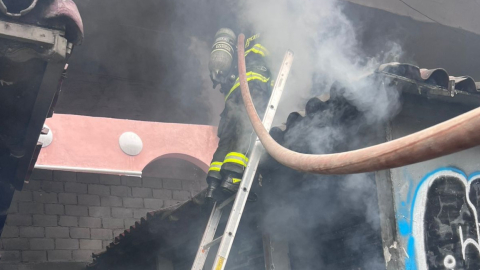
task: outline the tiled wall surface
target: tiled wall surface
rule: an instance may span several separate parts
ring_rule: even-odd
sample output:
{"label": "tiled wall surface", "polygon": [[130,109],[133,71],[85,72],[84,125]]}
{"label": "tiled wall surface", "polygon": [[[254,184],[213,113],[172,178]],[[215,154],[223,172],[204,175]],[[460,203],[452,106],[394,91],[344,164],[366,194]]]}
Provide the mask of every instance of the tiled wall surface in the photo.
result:
{"label": "tiled wall surface", "polygon": [[17,191],[12,202],[0,243],[0,270],[5,265],[46,262],[90,262],[92,252],[99,252],[119,234],[149,212],[187,200],[199,192],[204,185],[204,181],[196,180],[174,179],[146,177],[142,178],[56,171],[36,170],[31,179],[24,187],[22,191]]}

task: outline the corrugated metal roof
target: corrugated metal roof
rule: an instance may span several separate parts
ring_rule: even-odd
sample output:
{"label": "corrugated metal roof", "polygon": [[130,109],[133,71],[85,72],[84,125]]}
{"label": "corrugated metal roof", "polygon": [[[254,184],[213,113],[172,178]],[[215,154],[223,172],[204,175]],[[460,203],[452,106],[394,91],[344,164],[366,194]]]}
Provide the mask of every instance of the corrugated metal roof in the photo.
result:
{"label": "corrugated metal roof", "polygon": [[203,230],[203,226],[196,226],[197,222],[202,223],[204,219],[205,215],[202,208],[205,192],[204,190],[191,199],[183,203],[155,211],[149,212],[146,217],[142,218],[129,228],[115,238],[114,241],[107,246],[105,251],[97,254],[92,254],[93,262],[87,267],[91,269],[105,269],[114,268],[119,265],[126,264],[121,260],[130,256],[121,256],[127,253],[132,254],[137,251],[140,254],[150,255],[149,251],[153,249],[166,249],[175,244],[171,241],[181,242],[188,241],[188,237],[195,241],[199,231]]}
{"label": "corrugated metal roof", "polygon": [[[146,217],[137,222],[118,236],[107,247],[105,251],[92,255],[94,261],[86,267],[89,269],[104,270],[116,269],[114,270],[150,269],[155,263],[156,256],[160,255],[171,260],[181,269],[190,269],[207,222],[210,212],[209,204],[204,204],[205,189],[190,200],[177,205],[148,213]],[[240,229],[237,233],[241,239],[232,250],[236,255],[236,260],[231,260],[232,264],[244,265],[240,269],[255,269],[251,265],[263,264],[262,248],[261,243],[261,234],[254,234],[254,239],[249,239],[245,235],[251,233],[252,229],[258,226],[247,221],[252,219],[256,221],[255,214],[257,207],[253,205],[247,205],[246,213],[243,217],[244,227],[249,227],[245,232]],[[224,215],[220,221],[221,227],[225,225],[228,215]],[[260,239],[260,245],[256,242]]]}
{"label": "corrugated metal roof", "polygon": [[454,103],[460,103],[477,106],[480,105],[480,82],[476,82],[472,77],[466,75],[462,76],[454,76],[448,73],[445,69],[439,68],[430,69],[420,68],[411,64],[399,63],[388,63],[380,66],[373,74],[382,75],[386,78],[390,78],[392,82],[397,84],[399,89],[406,93],[421,95]]}
{"label": "corrugated metal roof", "polygon": [[396,75],[414,80],[422,83],[447,89],[451,88],[450,83],[454,81],[454,90],[480,94],[480,84],[475,82],[473,78],[469,76],[462,76],[458,77],[449,75],[447,71],[441,68],[429,69],[422,69],[414,65],[398,63],[388,63],[380,66],[377,70],[377,72]]}
{"label": "corrugated metal roof", "polygon": [[[371,81],[378,83],[386,83],[396,86],[393,88],[403,93],[422,96],[431,99],[435,99],[447,102],[467,105],[476,107],[480,105],[480,82],[476,82],[471,76],[452,76],[443,68],[425,69],[409,64],[393,62],[381,65],[373,72],[362,77],[358,81],[376,76],[376,79]],[[310,98],[307,102],[304,109],[290,113],[283,125],[273,127],[270,131],[271,136],[279,143],[289,148],[289,146],[284,137],[293,126],[300,125],[304,128],[312,124],[312,119],[320,112],[324,112],[332,107],[331,104],[335,99],[334,94],[340,92],[337,85],[333,84],[330,94]],[[318,126],[322,124],[320,119],[316,118],[314,124]],[[298,140],[292,148],[298,147]]]}

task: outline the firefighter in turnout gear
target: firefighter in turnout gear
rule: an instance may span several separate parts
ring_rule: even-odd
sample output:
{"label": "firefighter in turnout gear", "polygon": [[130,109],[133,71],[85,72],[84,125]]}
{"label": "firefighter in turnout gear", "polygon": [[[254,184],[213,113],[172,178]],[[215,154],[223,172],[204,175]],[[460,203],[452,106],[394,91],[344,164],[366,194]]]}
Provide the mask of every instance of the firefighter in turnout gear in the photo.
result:
{"label": "firefighter in turnout gear", "polygon": [[[220,90],[225,96],[225,107],[222,113],[217,135],[219,139],[218,147],[213,156],[207,176],[208,188],[206,198],[214,199],[214,193],[218,188],[227,193],[235,193],[238,189],[245,169],[248,163],[248,155],[254,143],[255,134],[246,112],[241,95],[238,75],[236,45],[236,37],[233,31],[223,27],[217,32],[211,54],[209,67],[214,89],[218,84],[222,85]],[[256,33],[245,40],[245,47],[246,75],[252,97],[259,116],[262,118],[271,93],[272,87],[271,74],[267,64],[268,50],[261,44],[261,34]]]}

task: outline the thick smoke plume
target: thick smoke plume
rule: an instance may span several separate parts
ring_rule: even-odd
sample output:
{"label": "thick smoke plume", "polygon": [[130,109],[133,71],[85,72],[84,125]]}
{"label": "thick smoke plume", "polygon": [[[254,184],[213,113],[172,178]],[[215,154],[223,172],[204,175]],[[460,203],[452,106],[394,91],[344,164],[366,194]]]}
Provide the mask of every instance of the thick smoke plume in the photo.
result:
{"label": "thick smoke plume", "polygon": [[356,27],[343,12],[343,2],[332,0],[319,1],[309,0],[294,1],[290,0],[264,0],[260,1],[248,0],[239,5],[239,9],[243,11],[239,21],[264,34],[267,46],[272,52],[272,69],[278,67],[287,48],[295,52],[294,64],[279,115],[280,119],[285,119],[285,114],[302,107],[308,98],[328,92],[331,86],[335,83],[348,88],[346,95],[350,101],[354,102],[360,110],[366,111],[370,109],[370,118],[377,120],[390,115],[398,109],[397,97],[372,89],[372,81],[358,81],[361,77],[373,71],[381,64],[398,60],[402,53],[398,44],[389,41],[376,57],[367,57],[361,50],[357,40]]}
{"label": "thick smoke plume", "polygon": [[[343,13],[344,3],[333,0],[320,1],[266,0],[261,1],[247,0],[240,4],[242,28],[252,27],[263,34],[266,46],[271,52],[271,66],[274,70],[279,66],[286,49],[295,51],[294,63],[275,122],[284,122],[290,112],[302,110],[307,100],[313,96],[338,94],[358,111],[361,116],[349,121],[335,122],[331,120],[344,112],[335,106],[310,120],[301,122],[289,129],[285,135],[284,145],[296,151],[308,153],[328,153],[350,150],[376,143],[382,135],[382,124],[399,112],[400,104],[398,92],[382,84],[370,75],[381,64],[398,60],[402,54],[400,46],[393,42],[385,42],[385,47],[374,57],[367,57],[361,49],[357,37],[357,26]],[[350,262],[344,257],[349,256],[359,259],[357,265],[359,269],[380,269],[385,266],[382,257],[378,206],[374,176],[370,174],[360,174],[345,176],[328,176],[300,175],[287,169],[272,173],[272,187],[280,192],[270,198],[272,206],[267,208],[265,227],[280,234],[295,247],[292,253],[299,261],[291,262],[302,269],[346,269]],[[329,247],[340,242],[342,246],[336,248]],[[330,93],[333,86],[340,92]],[[329,253],[330,259],[321,255]],[[336,249],[339,254],[332,254]]]}

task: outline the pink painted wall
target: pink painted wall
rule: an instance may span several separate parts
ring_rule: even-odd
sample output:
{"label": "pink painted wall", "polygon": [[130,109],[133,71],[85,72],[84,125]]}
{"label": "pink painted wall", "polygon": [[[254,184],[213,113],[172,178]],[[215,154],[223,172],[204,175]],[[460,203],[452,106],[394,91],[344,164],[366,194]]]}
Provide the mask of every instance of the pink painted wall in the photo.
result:
{"label": "pink painted wall", "polygon": [[[184,159],[193,163],[206,172],[218,142],[216,135],[217,128],[212,126],[164,123],[137,121],[70,115],[54,114],[53,118],[47,119],[46,123],[53,133],[53,140],[50,145],[42,149],[36,165],[40,165],[100,169],[132,171],[142,171],[145,166],[155,159],[163,157],[172,157]],[[143,149],[138,156],[129,156],[120,149],[119,142],[120,135],[128,130],[135,133],[143,140]]]}

